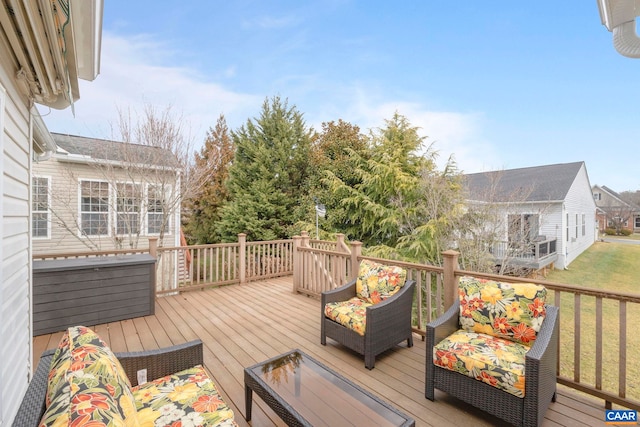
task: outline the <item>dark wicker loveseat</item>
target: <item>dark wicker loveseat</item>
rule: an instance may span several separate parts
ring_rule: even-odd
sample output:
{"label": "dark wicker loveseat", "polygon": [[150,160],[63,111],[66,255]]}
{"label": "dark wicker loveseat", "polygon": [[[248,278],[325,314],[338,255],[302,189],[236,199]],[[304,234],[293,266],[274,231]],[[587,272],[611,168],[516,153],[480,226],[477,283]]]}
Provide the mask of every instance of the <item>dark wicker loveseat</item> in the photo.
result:
{"label": "dark wicker loveseat", "polygon": [[[179,372],[191,369],[203,363],[203,343],[199,339],[190,342],[157,350],[140,352],[114,353],[130,381],[132,386],[137,386],[137,374],[139,370],[146,369],[147,379],[157,379],[173,375]],[[54,357],[55,350],[47,350],[42,355],[29,386],[13,422],[13,427],[23,427],[38,426],[46,410],[46,398],[48,383],[50,379],[51,364]],[[235,425],[232,419],[229,424]]]}
{"label": "dark wicker loveseat", "polygon": [[478,379],[438,366],[434,362],[434,347],[461,328],[460,321],[460,300],[456,301],[441,317],[427,325],[426,332],[426,380],[425,397],[433,401],[435,397],[434,387],[517,426],[540,426],[550,404],[556,398],[556,376],[559,328],[558,323],[558,306],[544,305],[546,314],[534,341],[525,355],[524,382],[523,397],[519,397]]}
{"label": "dark wicker loveseat", "polygon": [[374,369],[376,356],[385,351],[406,340],[408,348],[413,346],[411,319],[412,305],[415,281],[407,279],[401,289],[391,296],[366,308],[366,329],[363,335],[325,316],[325,306],[329,303],[348,301],[357,295],[356,286],[357,278],[341,287],[330,291],[323,292],[321,298],[321,344],[325,346],[327,336],[332,339],[364,356],[366,369]]}

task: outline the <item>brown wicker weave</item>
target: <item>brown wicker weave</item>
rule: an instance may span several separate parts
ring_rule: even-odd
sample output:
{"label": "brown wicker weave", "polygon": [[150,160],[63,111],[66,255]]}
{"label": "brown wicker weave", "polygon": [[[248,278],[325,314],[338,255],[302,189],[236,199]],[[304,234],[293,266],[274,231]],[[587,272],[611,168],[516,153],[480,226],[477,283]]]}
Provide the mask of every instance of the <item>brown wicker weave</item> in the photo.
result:
{"label": "brown wicker weave", "polygon": [[434,388],[441,390],[461,400],[517,426],[539,426],[542,422],[547,409],[556,396],[556,374],[559,330],[558,321],[558,308],[554,306],[546,306],[546,317],[531,349],[526,353],[525,376],[525,397],[521,398],[463,374],[435,366],[433,362],[433,347],[443,339],[459,329],[459,300],[441,317],[426,326],[426,381],[425,393],[426,399],[435,400]]}
{"label": "brown wicker weave", "polygon": [[412,348],[413,342],[411,320],[412,305],[415,281],[407,280],[401,290],[389,298],[366,309],[366,327],[364,337],[352,330],[326,317],[324,313],[324,308],[327,303],[345,301],[356,296],[355,279],[344,286],[322,293],[321,302],[321,344],[326,345],[326,336],[365,356],[365,368],[373,369],[377,355],[393,347],[402,341],[407,340],[407,346]]}
{"label": "brown wicker weave", "polygon": [[[147,368],[147,379],[155,379],[181,371],[203,363],[203,345],[201,340],[196,340],[188,343],[156,350],[142,352],[116,353],[116,356],[122,365],[133,386],[137,385],[137,370]],[[12,425],[16,427],[37,427],[41,418],[45,411],[45,399],[49,369],[55,350],[48,350],[43,353]]]}

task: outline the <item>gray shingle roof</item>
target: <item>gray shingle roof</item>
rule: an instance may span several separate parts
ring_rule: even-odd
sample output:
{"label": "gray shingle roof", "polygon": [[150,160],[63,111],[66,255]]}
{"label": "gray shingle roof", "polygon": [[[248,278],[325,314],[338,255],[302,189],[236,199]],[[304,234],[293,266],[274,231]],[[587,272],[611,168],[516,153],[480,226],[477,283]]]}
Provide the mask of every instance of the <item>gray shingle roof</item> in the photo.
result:
{"label": "gray shingle roof", "polygon": [[469,200],[501,202],[516,202],[560,201],[565,199],[569,190],[584,162],[579,162],[549,165],[469,174],[465,175]]}
{"label": "gray shingle roof", "polygon": [[[130,163],[147,164],[157,166],[172,168],[178,167],[178,162],[175,156],[169,151],[162,148],[146,145],[135,144],[57,133],[51,133],[51,134],[57,146],[70,155],[85,156],[95,160],[103,160]],[[62,154],[59,150],[58,154]]]}

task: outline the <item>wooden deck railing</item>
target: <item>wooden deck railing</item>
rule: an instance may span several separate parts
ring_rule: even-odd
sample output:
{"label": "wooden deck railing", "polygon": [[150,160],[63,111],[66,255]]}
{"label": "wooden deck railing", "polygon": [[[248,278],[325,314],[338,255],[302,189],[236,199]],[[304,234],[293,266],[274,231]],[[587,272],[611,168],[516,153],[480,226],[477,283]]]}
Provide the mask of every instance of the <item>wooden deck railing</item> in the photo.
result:
{"label": "wooden deck railing", "polygon": [[[264,279],[278,276],[291,275],[293,271],[293,240],[283,240],[252,242],[246,242],[246,235],[240,234],[237,243],[229,243],[157,248],[158,253],[156,294],[161,295],[184,291]],[[185,261],[189,256],[192,260],[187,268]]]}
{"label": "wooden deck railing", "polygon": [[457,299],[457,280],[460,276],[469,275],[481,278],[513,282],[531,282],[543,285],[549,290],[549,303],[560,307],[560,334],[558,382],[565,385],[605,400],[607,408],[615,404],[634,409],[640,410],[640,351],[640,333],[640,295],[599,290],[535,279],[510,277],[458,270],[457,252],[451,251],[444,252],[444,267],[439,267],[360,256],[361,246],[356,242],[351,242],[351,248],[337,251],[313,249],[303,236],[297,239],[294,261],[294,291],[316,296],[323,291],[335,288],[356,276],[358,262],[363,259],[370,259],[388,265],[399,265],[408,270],[408,277],[417,281],[414,304],[413,327],[416,333],[424,335],[426,324],[437,317]]}
{"label": "wooden deck railing", "polygon": [[[358,242],[346,243],[340,234],[334,243],[311,239],[305,233],[292,239],[263,242],[245,242],[245,235],[240,235],[237,243],[173,247],[85,254],[46,254],[34,256],[34,259],[54,259],[113,254],[149,252],[157,258],[156,271],[158,295],[293,274],[293,291],[316,297],[323,291],[336,288],[356,277],[359,263],[363,259],[370,259],[388,265],[399,265],[407,269],[408,277],[417,281],[414,305],[413,328],[416,333],[424,335],[426,324],[441,315],[457,297],[457,278],[463,275],[471,275],[481,278],[515,282],[531,282],[544,285],[549,291],[549,303],[560,307],[561,330],[559,352],[558,382],[591,395],[604,399],[609,408],[613,403],[640,411],[640,339],[640,295],[601,290],[534,279],[525,279],[458,270],[457,252],[445,251],[443,267],[418,264],[362,256],[362,245]],[[192,260],[188,267],[184,261],[189,254]]]}

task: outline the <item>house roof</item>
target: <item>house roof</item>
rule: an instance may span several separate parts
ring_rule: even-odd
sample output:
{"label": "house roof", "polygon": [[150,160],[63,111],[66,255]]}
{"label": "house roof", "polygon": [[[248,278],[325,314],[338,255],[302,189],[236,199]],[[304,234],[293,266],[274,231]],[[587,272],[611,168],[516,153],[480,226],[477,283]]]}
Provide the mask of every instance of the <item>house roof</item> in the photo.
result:
{"label": "house roof", "polygon": [[599,189],[599,190],[609,194],[609,196],[616,200],[620,204],[615,206],[608,206],[602,205],[601,200],[596,200],[596,205],[601,208],[614,207],[618,207],[625,206],[635,211],[640,211],[640,207],[633,203],[624,200],[621,195],[610,188],[604,185],[600,186],[601,185],[594,185],[592,189]]}
{"label": "house roof", "polygon": [[477,173],[465,175],[469,200],[499,202],[541,202],[560,201],[564,200],[584,162],[579,162],[548,165]]}
{"label": "house roof", "polygon": [[65,134],[51,133],[58,148],[56,155],[59,160],[95,162],[110,162],[147,165],[152,167],[179,168],[178,159],[171,151],[158,147],[148,145],[134,144]]}

